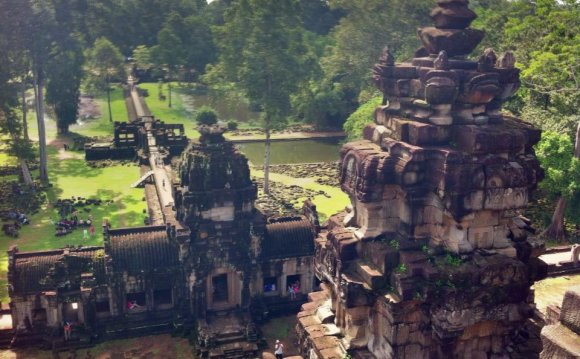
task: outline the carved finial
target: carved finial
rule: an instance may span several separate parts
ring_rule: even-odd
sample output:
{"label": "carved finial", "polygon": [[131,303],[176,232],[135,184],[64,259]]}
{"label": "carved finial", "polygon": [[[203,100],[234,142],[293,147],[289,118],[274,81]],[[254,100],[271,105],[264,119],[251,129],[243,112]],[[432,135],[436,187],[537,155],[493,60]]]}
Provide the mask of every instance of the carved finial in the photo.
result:
{"label": "carved finial", "polygon": [[381,64],[389,66],[394,66],[395,64],[395,59],[390,50],[388,46],[385,46],[383,49],[379,60]]}
{"label": "carved finial", "polygon": [[486,72],[491,70],[494,66],[497,60],[497,56],[492,48],[487,48],[480,57],[478,63],[478,71],[482,72]]}
{"label": "carved finial", "polygon": [[507,51],[500,56],[496,63],[496,67],[506,69],[511,69],[515,67],[515,65],[516,61],[515,56],[511,51]]}
{"label": "carved finial", "polygon": [[449,70],[450,67],[447,52],[443,50],[441,51],[440,51],[437,57],[434,61],[434,68],[437,70]]}

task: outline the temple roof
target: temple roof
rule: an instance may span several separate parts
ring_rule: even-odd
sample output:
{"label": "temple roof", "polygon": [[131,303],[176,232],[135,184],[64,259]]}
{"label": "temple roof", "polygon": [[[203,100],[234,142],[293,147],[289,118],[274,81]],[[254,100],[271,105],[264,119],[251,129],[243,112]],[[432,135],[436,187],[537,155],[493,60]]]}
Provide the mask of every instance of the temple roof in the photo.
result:
{"label": "temple roof", "polygon": [[[99,255],[104,254],[103,247],[86,247],[82,248],[76,248],[34,252],[23,252],[14,254],[14,261],[15,265],[10,283],[15,294],[20,295],[35,293],[46,290],[55,290],[54,282],[59,280],[55,267],[58,262],[66,262],[68,272],[78,276],[87,269],[91,269],[98,282],[102,283],[104,280],[104,261]],[[75,260],[75,258],[81,258],[81,261]]]}
{"label": "temple roof", "polygon": [[110,254],[113,260],[113,265],[116,270],[126,271],[131,274],[174,266],[179,263],[177,245],[171,243],[165,226],[154,226],[150,227],[144,227],[114,230],[109,230]]}
{"label": "temple roof", "polygon": [[272,258],[286,258],[312,255],[314,251],[314,241],[315,233],[313,225],[303,216],[297,216],[293,217],[283,217],[272,219],[266,226],[265,237],[262,246],[262,257],[267,259]]}

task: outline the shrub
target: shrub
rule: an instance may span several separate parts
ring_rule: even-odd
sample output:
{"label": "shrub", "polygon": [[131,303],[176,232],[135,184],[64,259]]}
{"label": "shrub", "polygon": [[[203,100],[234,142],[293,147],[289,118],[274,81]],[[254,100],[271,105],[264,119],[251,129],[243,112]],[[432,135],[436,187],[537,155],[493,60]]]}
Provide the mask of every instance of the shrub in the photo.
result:
{"label": "shrub", "polygon": [[382,101],[382,96],[377,96],[366,103],[360,106],[354,113],[349,116],[344,124],[344,129],[348,136],[348,140],[357,140],[362,138],[363,129],[369,124],[373,123],[374,119],[373,117],[376,107],[380,105]]}
{"label": "shrub", "polygon": [[237,122],[232,120],[227,123],[227,126],[228,130],[237,130],[238,126],[238,123]]}
{"label": "shrub", "polygon": [[202,106],[197,112],[195,118],[196,122],[200,125],[213,125],[217,123],[217,113],[211,108],[206,106]]}

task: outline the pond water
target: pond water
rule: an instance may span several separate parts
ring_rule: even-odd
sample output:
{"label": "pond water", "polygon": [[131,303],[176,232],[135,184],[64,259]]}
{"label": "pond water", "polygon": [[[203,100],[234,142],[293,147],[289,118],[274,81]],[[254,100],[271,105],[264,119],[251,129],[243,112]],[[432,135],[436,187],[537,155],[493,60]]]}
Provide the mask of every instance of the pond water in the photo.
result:
{"label": "pond water", "polygon": [[259,118],[260,114],[256,112],[251,111],[247,103],[241,99],[235,96],[226,100],[217,100],[210,95],[210,93],[184,93],[180,93],[184,108],[191,113],[203,106],[208,106],[214,109],[217,113],[219,119],[225,122],[234,120],[240,123],[245,123],[247,124],[256,122]]}
{"label": "pond water", "polygon": [[[271,143],[271,147],[270,164],[276,164],[308,163],[321,162],[329,162],[339,160],[339,153],[341,145],[340,139],[307,139],[303,140],[281,141],[275,141]],[[263,142],[255,142],[250,143],[235,144],[248,158],[253,165],[262,166],[264,161],[265,145]]]}

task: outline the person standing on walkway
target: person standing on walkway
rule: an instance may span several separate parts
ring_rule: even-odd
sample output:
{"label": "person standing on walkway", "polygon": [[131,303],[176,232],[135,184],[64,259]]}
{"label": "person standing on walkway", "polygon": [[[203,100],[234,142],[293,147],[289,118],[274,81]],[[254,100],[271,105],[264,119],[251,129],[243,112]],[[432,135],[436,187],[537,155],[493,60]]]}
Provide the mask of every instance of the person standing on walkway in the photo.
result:
{"label": "person standing on walkway", "polygon": [[283,355],[284,345],[278,340],[276,340],[275,348],[275,352],[274,352],[276,359],[283,359]]}

